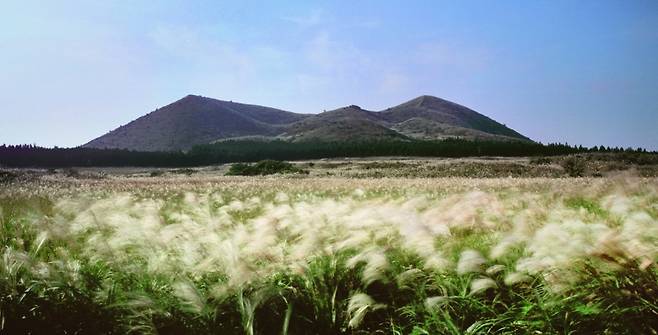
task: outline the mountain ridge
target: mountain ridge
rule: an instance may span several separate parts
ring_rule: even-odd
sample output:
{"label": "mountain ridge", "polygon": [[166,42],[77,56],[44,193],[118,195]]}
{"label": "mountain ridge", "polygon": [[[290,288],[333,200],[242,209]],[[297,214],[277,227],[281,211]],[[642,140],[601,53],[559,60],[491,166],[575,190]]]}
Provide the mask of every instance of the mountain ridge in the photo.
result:
{"label": "mountain ridge", "polygon": [[510,141],[530,141],[530,139],[494,120],[469,108],[447,100],[428,95],[423,95],[381,111],[370,111],[355,105],[351,105],[316,114],[302,114],[264,106],[220,100],[196,95],[188,95],[176,101],[155,110],[86,143],[81,147],[94,148],[128,149],[138,151],[171,151],[188,150],[194,146],[234,138],[257,137],[295,141],[319,140],[334,141],[377,139],[431,139],[459,138]]}

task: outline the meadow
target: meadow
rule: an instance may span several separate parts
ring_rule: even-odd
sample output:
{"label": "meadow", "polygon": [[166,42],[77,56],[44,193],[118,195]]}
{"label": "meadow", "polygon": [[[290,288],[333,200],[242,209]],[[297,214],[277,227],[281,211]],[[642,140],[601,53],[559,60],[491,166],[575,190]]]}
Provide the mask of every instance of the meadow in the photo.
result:
{"label": "meadow", "polygon": [[117,334],[630,334],[657,334],[658,324],[658,179],[627,176],[595,178],[412,178],[408,177],[360,178],[314,174],[297,176],[241,177],[193,173],[111,176],[98,179],[56,175],[8,182],[0,186],[0,333]]}

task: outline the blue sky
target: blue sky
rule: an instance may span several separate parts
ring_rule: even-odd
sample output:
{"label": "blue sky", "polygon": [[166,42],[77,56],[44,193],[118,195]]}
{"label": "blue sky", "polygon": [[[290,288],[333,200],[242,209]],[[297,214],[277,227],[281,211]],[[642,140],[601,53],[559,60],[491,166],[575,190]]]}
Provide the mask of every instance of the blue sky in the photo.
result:
{"label": "blue sky", "polygon": [[651,1],[302,1],[8,1],[0,5],[0,143],[34,143],[45,146],[78,146],[146,113],[192,93],[216,98],[265,105],[303,113],[315,113],[351,104],[376,111],[425,94],[434,95],[468,106],[538,141],[593,145],[658,147],[658,1]]}

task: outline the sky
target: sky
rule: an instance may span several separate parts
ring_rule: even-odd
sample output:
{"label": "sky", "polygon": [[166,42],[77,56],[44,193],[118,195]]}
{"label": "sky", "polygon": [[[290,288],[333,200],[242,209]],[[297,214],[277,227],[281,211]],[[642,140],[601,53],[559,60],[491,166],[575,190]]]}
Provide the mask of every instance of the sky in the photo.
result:
{"label": "sky", "polygon": [[189,94],[274,107],[300,113],[316,113],[352,104],[371,110],[382,110],[426,93],[462,104],[509,126],[536,141],[658,149],[658,0],[580,1],[313,1],[59,1],[1,0],[0,5],[0,143],[68,147],[77,146]]}

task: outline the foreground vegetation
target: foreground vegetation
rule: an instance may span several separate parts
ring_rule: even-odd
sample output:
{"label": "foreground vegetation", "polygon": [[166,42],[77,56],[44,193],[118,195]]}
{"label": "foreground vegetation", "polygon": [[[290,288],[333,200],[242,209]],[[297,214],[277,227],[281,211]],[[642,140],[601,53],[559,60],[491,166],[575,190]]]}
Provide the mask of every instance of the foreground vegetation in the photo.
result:
{"label": "foreground vegetation", "polygon": [[0,263],[0,325],[3,333],[136,333],[353,334],[571,333],[653,334],[658,330],[658,181],[654,179],[353,179],[220,177],[207,179],[146,177],[92,182],[74,179],[35,183],[13,182],[0,190],[0,239],[3,248]]}

